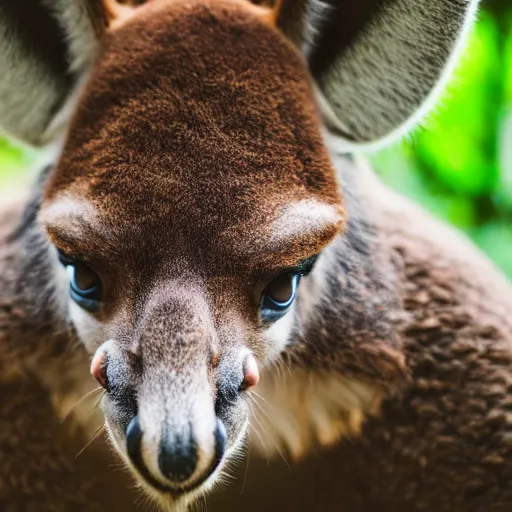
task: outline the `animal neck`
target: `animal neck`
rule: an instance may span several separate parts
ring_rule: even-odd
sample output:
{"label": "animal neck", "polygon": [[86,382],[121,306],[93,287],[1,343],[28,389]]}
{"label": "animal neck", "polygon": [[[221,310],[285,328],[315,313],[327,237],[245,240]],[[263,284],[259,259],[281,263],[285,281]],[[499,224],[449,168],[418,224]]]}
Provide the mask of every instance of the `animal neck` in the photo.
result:
{"label": "animal neck", "polygon": [[335,159],[348,213],[347,229],[323,251],[313,271],[301,284],[293,331],[289,339],[286,352],[265,375],[258,390],[261,397],[253,396],[255,418],[252,422],[255,446],[268,456],[277,450],[287,452],[292,458],[299,458],[315,444],[330,445],[342,437],[358,435],[365,417],[377,412],[383,398],[397,390],[407,378],[399,331],[405,318],[400,306],[399,264],[395,254],[381,239],[381,233],[374,221],[365,184],[376,179],[366,165],[343,156]]}

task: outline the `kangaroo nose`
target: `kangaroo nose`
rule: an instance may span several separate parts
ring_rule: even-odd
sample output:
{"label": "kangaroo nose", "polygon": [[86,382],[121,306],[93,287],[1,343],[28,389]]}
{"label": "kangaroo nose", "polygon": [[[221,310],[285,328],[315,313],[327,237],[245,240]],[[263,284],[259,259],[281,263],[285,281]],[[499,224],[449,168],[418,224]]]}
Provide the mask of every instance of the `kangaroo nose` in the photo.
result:
{"label": "kangaroo nose", "polygon": [[143,460],[142,451],[143,434],[137,415],[129,423],[126,433],[127,452],[131,460],[143,477],[156,488],[168,492],[173,490],[180,492],[196,488],[204,482],[214,471],[222,460],[226,447],[227,434],[223,424],[217,417],[215,432],[214,431],[215,447],[213,457],[205,469],[192,480],[198,466],[199,452],[197,444],[191,433],[184,435],[178,435],[167,432],[160,441],[158,453],[158,469],[169,485],[163,485],[160,479],[153,476]]}
{"label": "kangaroo nose", "polygon": [[126,433],[126,437],[127,449],[128,454],[133,463],[142,470],[141,466],[142,462],[141,455],[141,449],[142,431],[137,416],[134,416],[128,425]]}
{"label": "kangaroo nose", "polygon": [[189,479],[193,474],[196,468],[198,460],[197,451],[197,444],[190,433],[185,435],[177,435],[173,436],[169,435],[164,436],[160,444],[158,458],[159,467],[163,475],[172,482],[181,483]]}

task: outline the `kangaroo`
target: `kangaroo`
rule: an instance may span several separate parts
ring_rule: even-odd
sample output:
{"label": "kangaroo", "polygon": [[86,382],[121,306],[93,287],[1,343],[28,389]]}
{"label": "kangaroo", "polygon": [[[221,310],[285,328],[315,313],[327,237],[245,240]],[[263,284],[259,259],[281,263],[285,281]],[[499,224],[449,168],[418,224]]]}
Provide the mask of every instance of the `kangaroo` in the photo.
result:
{"label": "kangaroo", "polygon": [[[400,0],[347,2],[285,0],[269,6],[242,0],[151,0],[139,6],[90,0],[28,0],[0,5],[0,123],[10,136],[45,149],[44,165],[27,197],[2,202],[0,222],[0,418],[0,509],[8,511],[134,510],[145,498],[170,512],[205,502],[210,511],[282,510],[368,512],[504,512],[512,510],[512,286],[468,240],[381,184],[360,153],[386,144],[406,133],[427,114],[452,70],[477,9],[475,0]],[[92,396],[100,399],[100,411],[81,406]],[[231,474],[238,477],[235,485],[221,485]],[[89,446],[105,425],[107,435]]]}

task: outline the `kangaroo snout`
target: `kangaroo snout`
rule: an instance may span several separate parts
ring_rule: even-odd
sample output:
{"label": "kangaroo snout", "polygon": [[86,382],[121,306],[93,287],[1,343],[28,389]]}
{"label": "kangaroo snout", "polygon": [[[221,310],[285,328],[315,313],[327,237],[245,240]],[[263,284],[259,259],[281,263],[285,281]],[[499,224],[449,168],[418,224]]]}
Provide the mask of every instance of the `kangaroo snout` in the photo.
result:
{"label": "kangaroo snout", "polygon": [[[215,470],[223,458],[226,447],[227,437],[226,430],[222,422],[217,417],[213,438],[213,449],[205,450],[204,446],[200,448],[194,435],[192,425],[185,433],[165,429],[159,443],[157,460],[159,477],[154,475],[144,459],[143,451],[144,435],[137,416],[135,416],[129,424],[126,434],[126,443],[128,455],[138,471],[152,486],[164,492],[170,491],[176,494],[192,490],[200,486]],[[210,461],[206,460],[206,469],[198,472],[199,460],[199,452],[208,452]]]}
{"label": "kangaroo snout", "polygon": [[170,493],[174,496],[196,489],[211,476],[220,464],[225,454],[227,443],[226,428],[216,414],[215,409],[216,384],[210,377],[207,365],[191,364],[176,372],[177,362],[172,366],[167,364],[153,365],[144,372],[138,391],[138,406],[137,413],[127,426],[125,444],[128,457],[140,476],[155,489]]}
{"label": "kangaroo snout", "polygon": [[137,351],[133,352],[133,344],[124,344],[111,340],[98,348],[91,361],[91,374],[106,391],[103,407],[108,427],[115,441],[116,447],[130,464],[140,479],[152,489],[176,498],[185,493],[196,490],[221,468],[230,448],[234,448],[245,433],[248,413],[243,394],[258,384],[260,376],[257,361],[249,349],[236,343],[230,345],[219,338],[207,321],[201,321],[198,314],[182,315],[183,325],[179,324],[180,315],[175,311],[171,329],[167,307],[154,310],[144,322]]}

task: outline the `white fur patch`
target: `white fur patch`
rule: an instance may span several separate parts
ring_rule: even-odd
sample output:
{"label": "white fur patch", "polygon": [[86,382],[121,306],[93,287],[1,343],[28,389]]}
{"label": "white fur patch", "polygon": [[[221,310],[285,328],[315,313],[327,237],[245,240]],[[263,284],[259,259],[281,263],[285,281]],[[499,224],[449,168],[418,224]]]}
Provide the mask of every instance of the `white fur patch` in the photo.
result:
{"label": "white fur patch", "polygon": [[48,228],[64,232],[75,237],[80,237],[83,233],[85,224],[93,227],[100,232],[102,228],[96,211],[93,205],[86,200],[83,196],[69,192],[65,192],[60,194],[48,204],[44,204],[39,215],[39,220]]}
{"label": "white fur patch", "polygon": [[291,241],[321,233],[327,229],[342,222],[342,216],[339,207],[311,199],[292,203],[283,210],[273,222],[270,229],[271,243],[273,247],[281,247]]}
{"label": "white fur patch", "polygon": [[265,353],[267,357],[267,361],[272,362],[276,360],[288,344],[293,327],[295,323],[295,315],[296,303],[294,303],[286,314],[267,328],[264,334],[266,345],[266,349]]}
{"label": "white fur patch", "polygon": [[95,349],[105,341],[105,335],[102,323],[78,305],[70,298],[69,309],[70,318],[77,331],[79,337],[89,353],[93,353]]}
{"label": "white fur patch", "polygon": [[253,428],[253,440],[257,450],[266,456],[272,456],[284,452],[295,460],[299,459],[315,444],[326,446],[338,441],[344,436],[353,436],[358,434],[365,416],[377,412],[381,398],[381,393],[367,384],[348,379],[338,374],[330,373],[315,373],[304,370],[291,370],[275,368],[270,373],[264,374],[256,393],[252,393],[252,413],[250,421]]}

